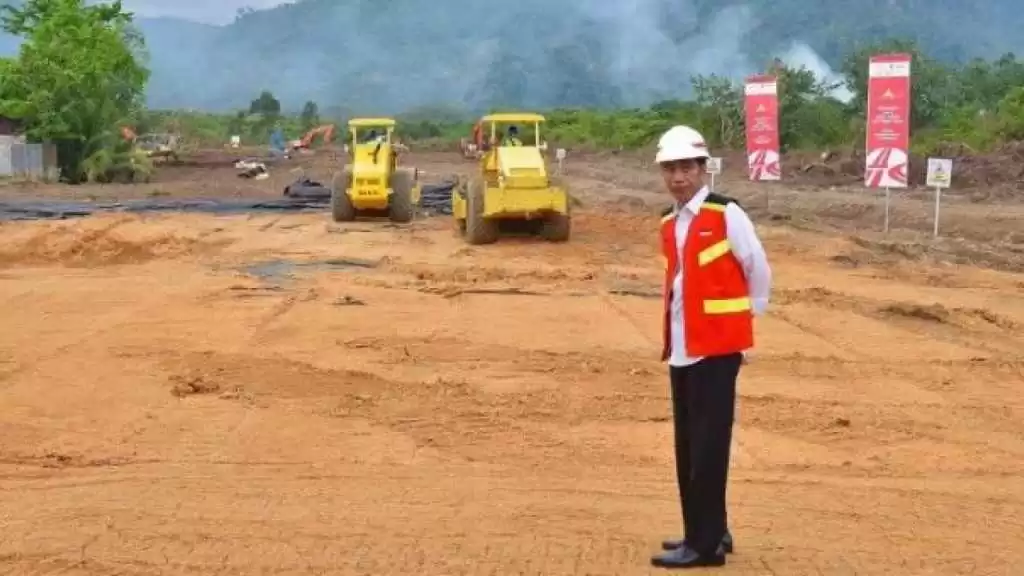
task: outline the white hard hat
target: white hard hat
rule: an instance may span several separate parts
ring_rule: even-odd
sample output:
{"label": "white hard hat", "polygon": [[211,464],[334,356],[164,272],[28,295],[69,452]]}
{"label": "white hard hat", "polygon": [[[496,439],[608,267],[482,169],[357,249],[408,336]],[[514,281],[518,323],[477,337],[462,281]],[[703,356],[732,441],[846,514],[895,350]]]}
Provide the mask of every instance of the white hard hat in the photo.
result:
{"label": "white hard hat", "polygon": [[655,161],[659,163],[690,159],[711,158],[703,136],[695,130],[687,126],[678,125],[671,128],[663,134],[658,143],[658,148]]}

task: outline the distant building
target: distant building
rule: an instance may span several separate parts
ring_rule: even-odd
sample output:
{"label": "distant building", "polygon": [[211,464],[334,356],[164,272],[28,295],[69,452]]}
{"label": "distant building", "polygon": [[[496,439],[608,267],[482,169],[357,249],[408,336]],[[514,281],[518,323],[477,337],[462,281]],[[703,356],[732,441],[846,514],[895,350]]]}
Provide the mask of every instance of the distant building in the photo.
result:
{"label": "distant building", "polygon": [[26,143],[23,123],[15,119],[0,115],[0,177],[9,177],[33,179],[45,179],[56,180],[59,175],[56,170],[56,145],[45,143]]}
{"label": "distant building", "polygon": [[0,135],[11,136],[20,134],[22,131],[22,126],[20,121],[0,115]]}

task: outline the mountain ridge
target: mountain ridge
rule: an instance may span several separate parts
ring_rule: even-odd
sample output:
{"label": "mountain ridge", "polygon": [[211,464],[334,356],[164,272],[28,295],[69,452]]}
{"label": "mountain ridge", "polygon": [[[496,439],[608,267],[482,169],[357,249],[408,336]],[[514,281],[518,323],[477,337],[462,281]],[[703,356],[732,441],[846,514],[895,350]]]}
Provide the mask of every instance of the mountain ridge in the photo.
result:
{"label": "mountain ridge", "polygon": [[[708,0],[635,0],[630,3],[609,3],[604,0],[523,0],[511,5],[484,5],[474,0],[447,0],[444,10],[431,10],[416,0],[394,0],[385,6],[375,0],[353,0],[343,5],[331,0],[301,0],[295,3],[243,13],[228,25],[205,24],[178,17],[139,17],[136,22],[146,39],[153,73],[147,94],[151,107],[226,110],[244,106],[263,89],[273,91],[287,108],[298,109],[308,99],[327,107],[341,104],[360,111],[393,113],[421,106],[453,104],[472,109],[498,105],[537,108],[564,106],[636,106],[667,98],[688,96],[690,75],[716,73],[737,78],[763,68],[772,56],[812,53],[835,68],[845,54],[866,43],[893,37],[913,39],[929,54],[949,62],[1024,50],[1024,13],[1010,0],[993,0],[980,8],[963,0],[862,0],[857,7],[859,18],[852,20],[849,5],[833,0],[763,0],[712,2]],[[0,35],[0,54],[16,52],[18,38]]]}

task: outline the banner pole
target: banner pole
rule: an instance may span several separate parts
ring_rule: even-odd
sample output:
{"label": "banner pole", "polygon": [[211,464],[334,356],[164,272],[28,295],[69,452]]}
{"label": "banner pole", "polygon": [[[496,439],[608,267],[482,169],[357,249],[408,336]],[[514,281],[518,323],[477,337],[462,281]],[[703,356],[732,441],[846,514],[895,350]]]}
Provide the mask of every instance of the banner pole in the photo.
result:
{"label": "banner pole", "polygon": [[891,195],[891,191],[889,187],[885,187],[885,205],[884,228],[884,232],[889,234],[890,226],[890,213]]}

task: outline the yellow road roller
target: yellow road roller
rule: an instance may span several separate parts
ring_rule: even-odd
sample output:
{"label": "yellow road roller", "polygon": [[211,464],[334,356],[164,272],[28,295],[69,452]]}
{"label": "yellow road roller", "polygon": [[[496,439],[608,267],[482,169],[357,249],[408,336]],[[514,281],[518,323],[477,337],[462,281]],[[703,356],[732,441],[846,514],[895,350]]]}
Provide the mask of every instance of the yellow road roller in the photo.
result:
{"label": "yellow road roller", "polygon": [[347,166],[333,177],[331,188],[331,205],[332,217],[335,222],[352,221],[358,216],[386,216],[393,222],[408,222],[413,219],[419,200],[421,189],[415,169],[398,166],[398,155],[394,148],[393,138],[396,121],[390,118],[353,118],[348,123],[350,141],[347,147],[350,156]]}
{"label": "yellow road roller", "polygon": [[468,243],[477,245],[497,242],[503,227],[524,230],[553,242],[566,242],[570,236],[571,219],[568,189],[551,179],[544,154],[548,146],[541,136],[541,125],[546,121],[542,115],[531,113],[498,113],[484,116],[480,120],[484,133],[484,147],[477,174],[454,187],[452,193],[452,210],[460,231]]}

